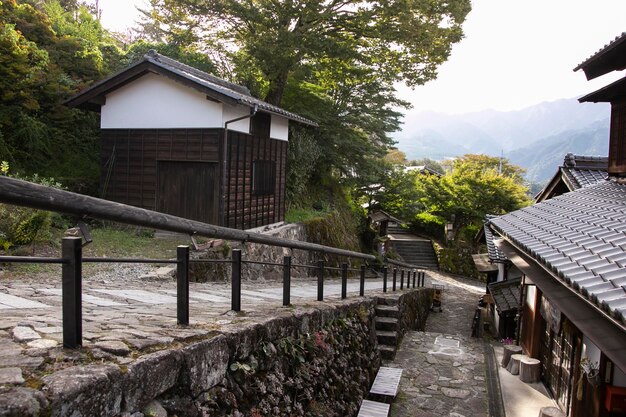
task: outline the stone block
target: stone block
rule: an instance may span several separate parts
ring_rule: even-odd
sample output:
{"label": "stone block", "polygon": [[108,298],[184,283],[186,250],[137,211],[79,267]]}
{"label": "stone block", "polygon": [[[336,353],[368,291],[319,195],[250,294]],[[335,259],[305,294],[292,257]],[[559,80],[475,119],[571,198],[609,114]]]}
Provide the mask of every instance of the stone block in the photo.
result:
{"label": "stone block", "polygon": [[92,365],[71,367],[54,373],[43,378],[44,385],[43,390],[52,403],[52,417],[71,417],[106,416],[118,414],[121,410],[122,394],[122,372],[118,366],[110,364],[104,365]]}
{"label": "stone block", "polygon": [[129,366],[124,378],[123,384],[124,396],[124,404],[123,409],[127,411],[136,411],[141,409],[158,396],[176,385],[179,377],[183,361],[183,355],[181,351],[177,350],[165,350],[146,355],[141,357]]}
{"label": "stone block", "polygon": [[14,388],[0,388],[0,417],[26,417],[37,416],[48,407],[48,401],[42,393],[33,389],[20,387]]}
{"label": "stone block", "polygon": [[184,360],[183,369],[183,383],[187,386],[194,397],[220,383],[224,378],[226,374],[230,357],[227,339],[225,336],[221,335],[211,339],[202,341],[189,346],[183,349]]}
{"label": "stone block", "polygon": [[23,378],[21,368],[15,367],[9,367],[5,368],[0,368],[0,384],[22,384],[26,381]]}

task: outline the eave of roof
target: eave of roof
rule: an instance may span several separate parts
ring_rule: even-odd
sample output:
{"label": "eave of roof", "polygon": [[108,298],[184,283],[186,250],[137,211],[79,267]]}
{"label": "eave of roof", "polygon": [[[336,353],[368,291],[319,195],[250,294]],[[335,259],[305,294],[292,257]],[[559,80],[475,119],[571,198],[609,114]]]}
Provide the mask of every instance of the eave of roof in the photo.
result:
{"label": "eave of roof", "polygon": [[612,317],[626,329],[626,186],[609,180],[600,184],[577,190],[491,220],[492,225],[498,233],[557,277],[562,284],[577,292],[589,303]]}
{"label": "eave of roof", "polygon": [[615,70],[621,70],[626,68],[626,32],[624,32],[608,44],[574,68],[574,72],[582,69],[585,73],[587,79],[590,80]]}
{"label": "eave of roof", "polygon": [[527,253],[510,242],[500,239],[498,246],[527,277],[532,283],[536,285],[549,300],[581,331],[607,356],[611,359],[616,366],[626,373],[626,332],[623,325],[617,322],[611,317],[591,303],[571,287],[564,285],[558,277],[544,265],[539,263],[531,257]]}
{"label": "eave of roof", "polygon": [[504,313],[519,309],[520,301],[520,290],[521,278],[519,279],[515,279],[496,282],[488,284],[489,291],[493,299],[499,313]]}
{"label": "eave of roof", "polygon": [[154,52],[150,51],[139,61],[82,91],[65,102],[69,107],[92,107],[98,103],[93,100],[100,100],[108,93],[150,72],[160,74],[197,90],[211,98],[224,103],[245,105],[251,108],[256,108],[262,112],[278,115],[297,122],[313,126],[319,126],[313,121],[280,108],[251,96],[246,88],[215,77],[209,74]]}
{"label": "eave of roof", "polygon": [[613,102],[614,100],[623,98],[626,94],[626,76],[600,89],[579,98],[578,100],[580,103],[587,102],[592,102],[596,103],[601,102]]}
{"label": "eave of roof", "polygon": [[504,253],[498,249],[494,243],[494,236],[492,231],[490,227],[491,217],[489,217],[487,221],[485,221],[483,228],[489,257],[490,261],[494,263],[504,263],[508,262],[508,260]]}

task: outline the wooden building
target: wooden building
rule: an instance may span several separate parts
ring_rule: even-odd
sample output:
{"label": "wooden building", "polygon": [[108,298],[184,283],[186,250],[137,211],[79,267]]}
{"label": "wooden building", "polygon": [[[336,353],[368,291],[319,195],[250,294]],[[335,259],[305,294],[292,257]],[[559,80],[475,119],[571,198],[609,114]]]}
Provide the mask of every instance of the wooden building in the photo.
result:
{"label": "wooden building", "polygon": [[[626,417],[626,122],[626,77],[589,95],[582,97],[580,101],[609,101],[612,105],[607,177],[587,186],[541,201],[534,205],[490,220],[489,226],[495,234],[497,247],[522,271],[522,308],[520,342],[525,354],[541,360],[543,380],[564,412],[572,417]],[[590,78],[626,68],[626,32],[578,66]]]}
{"label": "wooden building", "polygon": [[290,121],[316,126],[314,122],[252,97],[246,89],[151,51],[138,62],[83,91],[65,103],[69,106],[98,111],[101,116],[101,192],[103,198],[199,221],[241,229],[248,229],[284,220],[287,151]]}

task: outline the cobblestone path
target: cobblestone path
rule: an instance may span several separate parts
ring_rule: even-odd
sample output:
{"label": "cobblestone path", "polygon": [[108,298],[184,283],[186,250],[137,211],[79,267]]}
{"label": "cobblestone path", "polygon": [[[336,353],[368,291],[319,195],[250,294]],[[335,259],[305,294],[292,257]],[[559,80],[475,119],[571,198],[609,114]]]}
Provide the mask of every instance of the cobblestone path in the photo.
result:
{"label": "cobblestone path", "polygon": [[430,273],[434,283],[445,284],[442,302],[443,312],[431,312],[426,325],[426,332],[408,332],[405,336],[394,361],[389,366],[404,368],[400,389],[400,393],[392,405],[390,417],[489,417],[489,411],[483,339],[470,338],[472,317],[480,295],[484,292],[484,284],[474,281],[442,274]]}

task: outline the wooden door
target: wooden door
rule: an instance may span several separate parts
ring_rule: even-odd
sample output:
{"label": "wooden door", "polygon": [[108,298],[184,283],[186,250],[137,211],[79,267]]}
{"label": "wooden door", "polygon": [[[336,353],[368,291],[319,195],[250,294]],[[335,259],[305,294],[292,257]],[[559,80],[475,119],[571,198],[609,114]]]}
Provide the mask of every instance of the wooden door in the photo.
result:
{"label": "wooden door", "polygon": [[218,163],[187,161],[157,161],[157,193],[156,210],[168,214],[212,224],[218,224],[219,198],[219,174]]}

